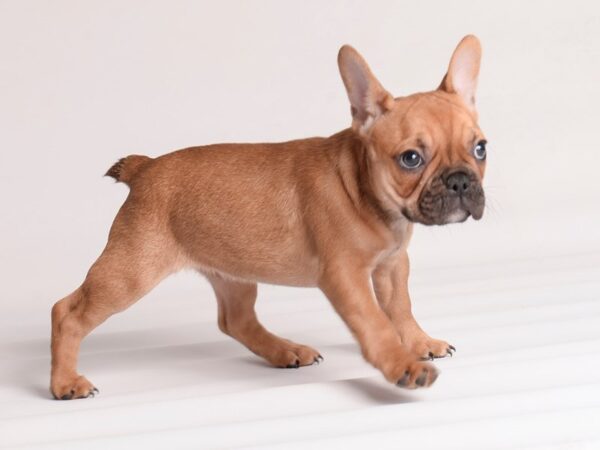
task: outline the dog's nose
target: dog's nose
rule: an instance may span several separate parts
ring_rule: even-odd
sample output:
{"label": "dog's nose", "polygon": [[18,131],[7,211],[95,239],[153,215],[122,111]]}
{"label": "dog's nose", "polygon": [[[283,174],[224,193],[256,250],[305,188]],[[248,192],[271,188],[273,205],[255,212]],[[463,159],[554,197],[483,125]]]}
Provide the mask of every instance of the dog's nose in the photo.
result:
{"label": "dog's nose", "polygon": [[448,190],[452,191],[461,196],[469,189],[471,182],[470,178],[465,172],[459,171],[460,172],[455,172],[449,175],[446,180],[446,185]]}

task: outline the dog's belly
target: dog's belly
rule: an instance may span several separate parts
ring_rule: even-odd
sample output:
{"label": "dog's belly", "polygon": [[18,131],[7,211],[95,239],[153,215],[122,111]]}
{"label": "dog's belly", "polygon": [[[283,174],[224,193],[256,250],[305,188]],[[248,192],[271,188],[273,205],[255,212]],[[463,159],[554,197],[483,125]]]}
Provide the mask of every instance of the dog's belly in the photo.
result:
{"label": "dog's belly", "polygon": [[204,272],[217,272],[235,278],[259,282],[300,286],[313,286],[317,283],[319,263],[303,217],[303,210],[293,177],[293,169],[283,157],[276,153],[230,152],[191,152],[169,203],[169,225],[176,240],[189,260],[189,264]]}
{"label": "dog's belly", "polygon": [[303,267],[282,265],[277,267],[244,264],[232,265],[227,265],[227,267],[217,267],[198,260],[193,260],[191,265],[198,271],[207,275],[217,274],[223,277],[253,283],[261,283],[281,285],[301,287],[316,287],[318,278],[317,264],[307,264]]}
{"label": "dog's belly", "polygon": [[227,214],[226,208],[219,213],[213,209],[211,218],[206,216],[199,220],[184,214],[179,214],[177,223],[172,226],[176,238],[193,267],[205,273],[219,273],[233,278],[264,283],[300,286],[315,286],[318,278],[318,258],[308,247],[306,238],[297,223],[290,222],[291,216],[285,219],[270,217],[268,221],[261,220],[245,211],[238,211],[235,220]]}
{"label": "dog's belly", "polygon": [[216,273],[232,278],[255,282],[296,286],[315,286],[318,278],[318,258],[307,249],[302,239],[296,239],[293,232],[275,235],[265,230],[257,229],[245,232],[241,229],[224,226],[211,230],[204,224],[199,224],[194,237],[189,237],[184,240],[178,239],[189,261],[189,265],[206,274]]}

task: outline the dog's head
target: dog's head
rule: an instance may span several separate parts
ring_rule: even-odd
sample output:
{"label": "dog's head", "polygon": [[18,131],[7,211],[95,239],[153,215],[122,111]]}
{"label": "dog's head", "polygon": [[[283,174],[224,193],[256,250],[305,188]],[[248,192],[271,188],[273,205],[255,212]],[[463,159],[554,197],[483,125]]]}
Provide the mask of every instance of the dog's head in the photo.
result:
{"label": "dog's head", "polygon": [[485,199],[481,183],[484,174],[486,159],[486,140],[477,123],[477,113],[475,107],[475,95],[481,55],[481,47],[476,36],[466,36],[458,45],[452,56],[448,70],[437,90],[403,97],[395,98],[382,87],[358,52],[350,46],[341,47],[338,58],[339,68],[351,103],[352,127],[366,147],[366,168],[371,191],[383,209],[393,217],[405,217],[412,221],[429,225],[461,222],[472,216],[475,220],[482,217]]}

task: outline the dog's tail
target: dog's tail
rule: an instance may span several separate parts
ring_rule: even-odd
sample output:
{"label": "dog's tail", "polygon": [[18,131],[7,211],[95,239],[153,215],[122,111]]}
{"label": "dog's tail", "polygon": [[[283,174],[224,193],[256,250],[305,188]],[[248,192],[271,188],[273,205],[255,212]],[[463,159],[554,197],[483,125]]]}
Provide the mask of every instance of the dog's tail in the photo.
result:
{"label": "dog's tail", "polygon": [[113,178],[118,182],[122,182],[129,185],[131,181],[136,175],[142,167],[146,165],[152,158],[142,155],[130,155],[120,159],[106,172],[105,176],[109,176]]}

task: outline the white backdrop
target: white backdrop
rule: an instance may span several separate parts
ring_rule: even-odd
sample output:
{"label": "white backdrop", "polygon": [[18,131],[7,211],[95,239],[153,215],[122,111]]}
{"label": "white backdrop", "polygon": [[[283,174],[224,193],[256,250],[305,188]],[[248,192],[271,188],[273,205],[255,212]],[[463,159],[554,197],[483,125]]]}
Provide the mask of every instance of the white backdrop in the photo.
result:
{"label": "white backdrop", "polygon": [[[349,42],[363,54],[384,86],[397,96],[435,88],[441,80],[454,47],[465,34],[475,33],[483,44],[483,59],[478,98],[480,123],[490,142],[486,185],[489,206],[482,221],[440,228],[417,227],[410,249],[415,276],[425,279],[433,269],[455,264],[470,266],[553,255],[597,253],[600,249],[600,197],[598,129],[600,125],[600,14],[597,1],[548,2],[507,0],[500,2],[457,0],[451,2],[385,1],[156,1],[140,0],[66,1],[30,1],[0,0],[0,270],[2,281],[0,320],[7,335],[24,329],[47,333],[50,305],[76,287],[102,249],[113,217],[126,195],[126,187],[101,176],[117,158],[134,152],[154,156],[187,146],[229,141],[276,141],[331,134],[350,125],[349,106],[335,63],[339,46]],[[159,289],[166,297],[177,289],[202,285],[195,274],[183,274]]]}
{"label": "white backdrop", "polygon": [[18,301],[46,302],[77,285],[103,246],[111,222],[127,191],[101,176],[116,158],[132,153],[157,155],[186,146],[228,141],[276,141],[316,135],[329,135],[349,125],[349,107],[336,65],[336,53],[342,43],[350,43],[362,52],[385,87],[396,95],[431,89],[440,82],[453,48],[465,33],[479,35],[484,51],[478,101],[482,126],[488,137],[490,153],[486,183],[489,205],[482,222],[442,228],[416,230],[411,251],[417,267],[438,266],[456,258],[465,263],[511,257],[578,251],[600,247],[600,228],[594,224],[599,212],[600,184],[597,174],[600,157],[597,142],[600,96],[600,19],[595,2],[565,2],[558,6],[544,2],[498,2],[461,1],[436,5],[426,2],[297,2],[97,1],[20,2],[3,0],[0,4],[0,117],[1,268],[11,303]]}
{"label": "white backdrop", "polygon": [[418,228],[411,253],[420,266],[442,265],[460,252],[465,263],[517,255],[526,256],[600,247],[600,228],[593,223],[599,211],[600,185],[597,175],[600,159],[596,136],[600,118],[600,60],[599,15],[594,2],[566,2],[561,6],[551,6],[546,2],[506,2],[453,2],[451,8],[424,2],[207,2],[185,1],[20,2],[0,1],[0,167],[2,271],[13,302],[32,292],[53,298],[76,285],[103,246],[109,225],[126,194],[125,188],[101,177],[116,158],[132,153],[157,155],[186,146],[225,141],[275,141],[317,135],[329,135],[349,125],[349,107],[336,65],[336,53],[342,43],[350,43],[362,52],[385,87],[397,96],[433,88],[440,82],[455,44],[466,32],[479,35],[484,51],[478,98],[482,126],[488,137],[490,152],[486,185],[490,205],[482,222],[437,229]]}

